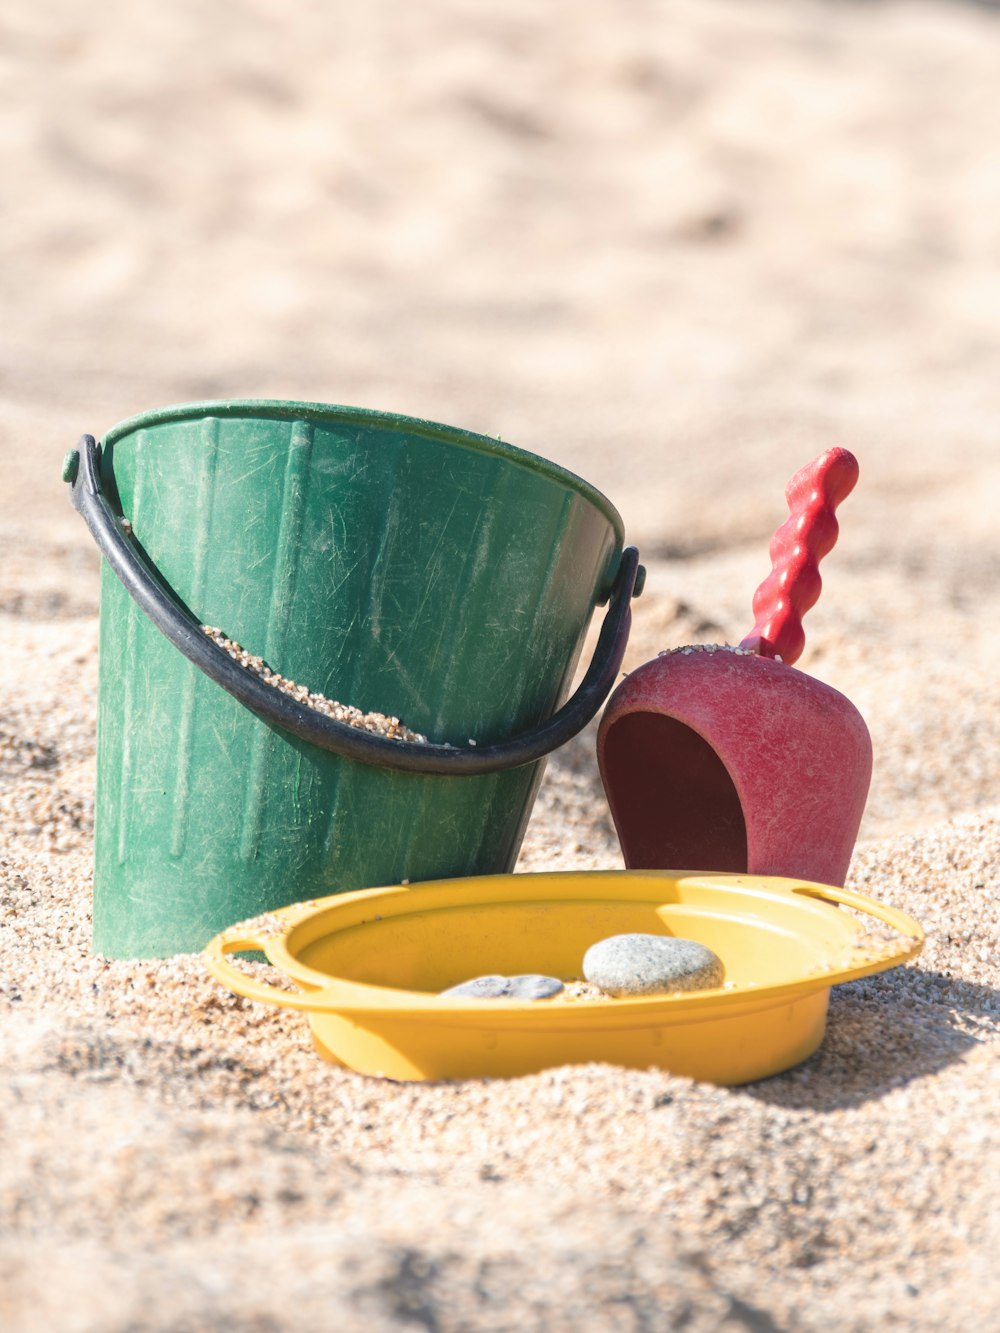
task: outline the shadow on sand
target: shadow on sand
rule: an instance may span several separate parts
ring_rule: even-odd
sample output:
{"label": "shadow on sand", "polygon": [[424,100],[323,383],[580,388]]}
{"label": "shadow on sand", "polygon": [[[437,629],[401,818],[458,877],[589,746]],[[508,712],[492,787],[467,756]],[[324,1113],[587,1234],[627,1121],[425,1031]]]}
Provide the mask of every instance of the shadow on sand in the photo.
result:
{"label": "shadow on sand", "polygon": [[791,1071],[744,1087],[747,1093],[774,1106],[829,1110],[856,1107],[954,1063],[982,1043],[1000,1038],[1000,992],[992,987],[956,979],[944,973],[909,967],[832,988],[826,1038],[817,1053]]}

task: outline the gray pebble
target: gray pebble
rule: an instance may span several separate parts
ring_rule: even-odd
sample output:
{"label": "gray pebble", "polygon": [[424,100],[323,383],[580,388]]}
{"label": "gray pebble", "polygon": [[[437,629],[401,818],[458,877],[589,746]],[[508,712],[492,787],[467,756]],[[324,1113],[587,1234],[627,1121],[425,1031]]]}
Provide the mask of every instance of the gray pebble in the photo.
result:
{"label": "gray pebble", "polygon": [[640,996],[707,989],[721,985],[724,977],[723,964],[716,954],[698,942],[674,937],[635,933],[613,936],[600,941],[588,948],[583,961],[583,973],[586,980],[611,996]]}
{"label": "gray pebble", "polygon": [[524,974],[511,977],[500,975],[485,975],[467,981],[441,992],[445,996],[453,996],[488,999],[497,998],[528,1000],[536,1000],[549,998],[564,990],[563,982],[556,978],[535,974]]}

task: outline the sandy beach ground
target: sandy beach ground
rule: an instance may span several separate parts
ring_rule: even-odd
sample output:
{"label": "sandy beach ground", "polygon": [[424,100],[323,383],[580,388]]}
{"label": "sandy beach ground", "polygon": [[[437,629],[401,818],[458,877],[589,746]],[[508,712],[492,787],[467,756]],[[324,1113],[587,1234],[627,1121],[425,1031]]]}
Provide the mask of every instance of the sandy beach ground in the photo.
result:
{"label": "sandy beach ground", "polygon": [[[176,0],[157,6],[7,0],[0,15],[0,463],[0,1327],[12,1333],[187,1333],[196,1330],[639,1330],[990,1329],[999,1309],[1000,889],[1000,13],[976,4],[727,0],[425,1],[418,5]],[[239,1002],[208,979],[199,958],[115,964],[89,956],[99,560],[58,476],[76,436],[171,401],[279,396],[391,409],[498,435],[571,467],[610,495],[649,568],[625,667],[677,644],[741,639],[791,472],[831,444],[848,446],[862,465],[799,666],[844,691],[865,715],[875,743],[875,778],[848,884],[911,911],[929,931],[924,955],[904,969],[834,990],[825,1045],[796,1071],[735,1090],[597,1064],[502,1081],[410,1086],[370,1080],[319,1061],[302,1018]],[[622,865],[596,768],[592,729],[551,760],[521,855],[520,870]]]}

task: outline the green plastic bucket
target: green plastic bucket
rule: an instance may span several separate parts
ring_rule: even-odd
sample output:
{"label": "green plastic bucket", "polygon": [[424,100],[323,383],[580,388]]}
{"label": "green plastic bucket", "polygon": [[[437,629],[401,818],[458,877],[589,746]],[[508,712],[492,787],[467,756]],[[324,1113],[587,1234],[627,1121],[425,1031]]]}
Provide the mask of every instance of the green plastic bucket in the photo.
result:
{"label": "green plastic bucket", "polygon": [[[110,957],[152,957],[197,950],[229,924],[300,900],[364,887],[512,870],[548,752],[595,714],[620,667],[636,566],[617,512],[594,487],[550,463],[501,442],[428,422],[353,408],[282,402],[227,402],[177,406],[134,417],[68,455],[64,476],[106,559],[102,567],[93,944]],[[317,715],[241,670],[199,630],[200,623],[218,627],[281,674],[335,700],[398,717],[434,742],[427,747],[374,738]],[[561,708],[593,610],[612,596],[582,711],[574,700]]]}

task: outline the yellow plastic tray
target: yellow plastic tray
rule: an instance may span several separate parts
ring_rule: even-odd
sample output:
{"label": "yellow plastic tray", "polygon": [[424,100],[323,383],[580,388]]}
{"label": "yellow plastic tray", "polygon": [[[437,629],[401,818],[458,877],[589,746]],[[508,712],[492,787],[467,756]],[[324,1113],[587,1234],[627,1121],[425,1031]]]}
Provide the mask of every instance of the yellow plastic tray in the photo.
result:
{"label": "yellow plastic tray", "polygon": [[[599,1061],[640,1068],[655,1066],[717,1084],[738,1084],[781,1072],[808,1057],[824,1039],[830,985],[887,969],[919,953],[924,937],[920,925],[902,912],[845,889],[781,878],[680,872],[611,871],[475,877],[353,892],[291,906],[231,928],[207,946],[208,966],[218,980],[239,995],[306,1012],[316,1048],[324,1057],[361,1072],[401,1080],[521,1075],[555,1065]],[[585,949],[603,937],[626,932],[660,933],[698,940],[719,954],[725,966],[724,986],[702,992],[631,999],[584,999],[561,995],[545,1001],[442,999],[439,991],[480,974],[539,972],[564,978],[579,977]],[[283,990],[259,981],[229,962],[227,954],[259,949],[299,990]]]}

